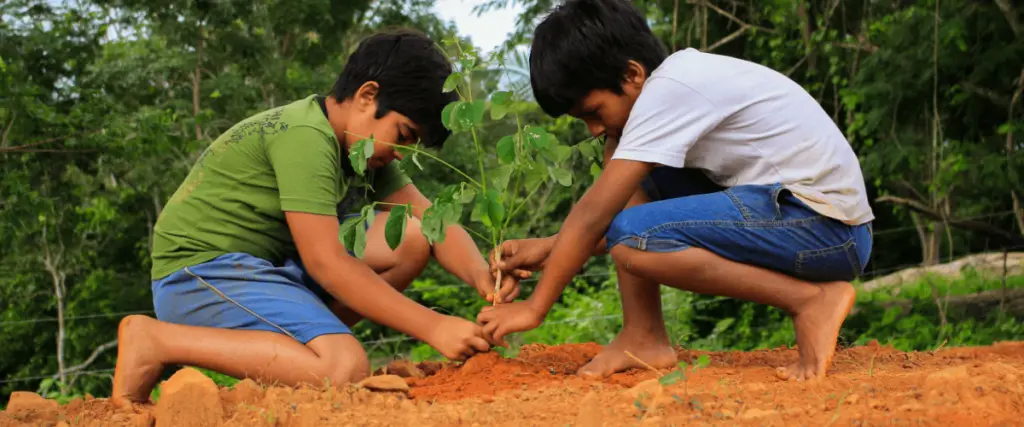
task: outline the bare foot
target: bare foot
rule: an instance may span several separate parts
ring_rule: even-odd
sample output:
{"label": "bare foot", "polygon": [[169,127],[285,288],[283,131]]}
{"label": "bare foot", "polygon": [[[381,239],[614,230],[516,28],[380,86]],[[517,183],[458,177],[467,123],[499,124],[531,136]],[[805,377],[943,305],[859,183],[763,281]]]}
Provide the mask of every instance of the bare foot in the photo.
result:
{"label": "bare foot", "polygon": [[152,330],[158,321],[145,316],[138,315],[126,316],[120,323],[118,330],[118,353],[113,383],[111,402],[121,409],[127,410],[140,408],[139,404],[150,404],[149,395],[162,373],[164,367],[159,358],[159,352],[154,347],[154,342]]}
{"label": "bare foot", "polygon": [[834,355],[839,331],[855,301],[856,292],[851,284],[846,282],[834,282],[819,285],[821,290],[818,296],[793,316],[794,327],[800,360],[787,367],[781,367],[777,369],[778,376],[783,379],[801,381],[824,377]]}
{"label": "bare foot", "polygon": [[633,332],[625,329],[593,359],[578,371],[578,375],[589,378],[597,379],[606,377],[612,374],[635,368],[644,368],[648,367],[626,354],[626,350],[645,363],[657,369],[674,367],[677,362],[677,356],[675,350],[668,344],[667,337],[644,332]]}

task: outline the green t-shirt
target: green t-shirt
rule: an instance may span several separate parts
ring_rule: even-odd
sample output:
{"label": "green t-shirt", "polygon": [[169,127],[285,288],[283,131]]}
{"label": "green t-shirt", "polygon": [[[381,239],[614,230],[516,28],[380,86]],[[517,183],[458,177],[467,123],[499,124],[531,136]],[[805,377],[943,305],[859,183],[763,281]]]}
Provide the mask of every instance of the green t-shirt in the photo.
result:
{"label": "green t-shirt", "polygon": [[237,252],[246,253],[278,264],[288,257],[297,257],[297,252],[284,216],[284,210],[338,216],[338,205],[349,191],[362,193],[369,183],[368,199],[381,200],[412,181],[393,162],[383,168],[367,172],[366,177],[346,173],[348,159],[314,95],[290,104],[259,113],[236,124],[211,144],[165,206],[154,227],[151,279],[159,279],[185,267],[208,261],[223,254]]}

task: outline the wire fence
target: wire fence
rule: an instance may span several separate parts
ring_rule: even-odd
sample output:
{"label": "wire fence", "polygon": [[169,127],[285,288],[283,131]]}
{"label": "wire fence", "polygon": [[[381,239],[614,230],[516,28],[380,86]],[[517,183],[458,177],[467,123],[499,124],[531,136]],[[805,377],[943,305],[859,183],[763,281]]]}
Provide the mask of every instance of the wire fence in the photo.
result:
{"label": "wire fence", "polygon": [[[130,315],[154,315],[154,310],[133,310],[107,313],[95,313],[67,316],[62,319],[66,322],[75,321],[118,318]],[[392,344],[415,341],[415,338],[406,336],[396,336],[366,341],[362,343],[369,353],[374,351],[387,344]],[[544,325],[549,325],[583,323],[595,321],[621,319],[621,314],[615,314],[562,319],[545,322]],[[919,264],[907,264],[881,269],[873,269],[861,277],[862,280],[876,278],[900,271],[922,266]],[[0,330],[6,327],[43,323],[57,322],[61,319],[57,317],[40,317],[38,318],[4,321],[0,322]],[[423,293],[453,289],[468,289],[468,285],[441,285],[409,288],[405,293]],[[36,381],[59,377],[59,372],[46,375],[16,377],[0,379],[0,384],[4,384]],[[113,372],[113,368],[67,371],[65,375],[108,375]],[[917,230],[917,226],[906,226],[874,231],[874,236]],[[976,220],[1011,215],[1015,211],[1004,211],[962,218],[960,220]],[[728,299],[720,297],[695,302],[686,306],[692,309],[699,309]],[[609,271],[580,274],[576,278],[610,278],[615,272]],[[521,281],[525,292],[532,285],[538,282],[539,278],[535,276]],[[939,257],[939,261],[951,262],[962,257],[975,254],[961,254],[957,255],[949,255],[945,258]],[[1024,244],[999,249],[1002,251],[1012,251],[1024,248]],[[664,308],[665,312],[686,308],[682,306]],[[753,328],[753,332],[761,328]]]}

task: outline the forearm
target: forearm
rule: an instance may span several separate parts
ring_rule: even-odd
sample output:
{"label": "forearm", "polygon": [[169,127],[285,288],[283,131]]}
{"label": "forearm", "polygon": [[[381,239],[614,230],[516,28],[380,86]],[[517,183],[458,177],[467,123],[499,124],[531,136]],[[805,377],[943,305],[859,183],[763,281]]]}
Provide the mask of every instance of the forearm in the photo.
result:
{"label": "forearm", "polygon": [[[650,202],[650,199],[642,187],[638,187],[630,198],[623,210],[636,206]],[[591,256],[597,256],[604,255],[608,252],[607,243],[607,238],[603,235],[602,237],[592,251]]]}
{"label": "forearm", "polygon": [[444,243],[434,243],[433,250],[434,257],[444,269],[457,277],[465,283],[473,285],[475,279],[483,275],[490,275],[488,263],[480,253],[475,243],[465,229],[458,225],[447,227]]}
{"label": "forearm", "polygon": [[365,264],[352,257],[340,253],[340,248],[337,256],[327,256],[325,260],[311,262],[308,268],[311,276],[333,297],[348,307],[374,322],[392,328],[422,341],[428,341],[433,327],[438,321],[441,315],[409,299],[385,282]]}
{"label": "forearm", "polygon": [[597,248],[599,244],[604,241],[603,232],[593,230],[605,230],[611,218],[604,219],[589,212],[584,202],[574,207],[558,235],[551,237],[556,239],[550,255],[546,260],[543,275],[535,290],[529,300],[539,312],[546,313],[550,310],[567,285],[593,252],[583,248]]}

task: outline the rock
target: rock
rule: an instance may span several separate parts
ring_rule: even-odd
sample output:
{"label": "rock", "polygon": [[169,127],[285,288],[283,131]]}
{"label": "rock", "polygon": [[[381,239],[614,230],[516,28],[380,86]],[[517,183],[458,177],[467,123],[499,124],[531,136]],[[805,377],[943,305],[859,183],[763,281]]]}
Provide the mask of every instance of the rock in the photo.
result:
{"label": "rock", "polygon": [[381,375],[369,377],[359,382],[357,385],[370,390],[379,391],[408,391],[409,387],[403,378],[396,375]]}
{"label": "rock", "polygon": [[161,396],[156,407],[156,427],[194,427],[219,425],[224,413],[221,403],[218,388],[214,382],[197,370],[187,367],[178,371],[161,386]]}

